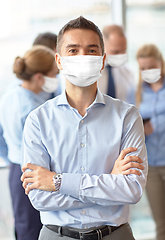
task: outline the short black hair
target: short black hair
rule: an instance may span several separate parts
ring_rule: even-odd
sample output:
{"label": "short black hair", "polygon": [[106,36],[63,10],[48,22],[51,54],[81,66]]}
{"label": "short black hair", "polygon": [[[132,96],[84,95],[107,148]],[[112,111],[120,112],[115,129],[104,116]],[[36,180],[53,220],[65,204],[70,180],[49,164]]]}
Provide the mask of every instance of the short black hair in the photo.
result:
{"label": "short black hair", "polygon": [[57,35],[53,33],[49,32],[44,32],[46,33],[40,33],[36,38],[33,43],[33,47],[35,45],[43,45],[52,49],[53,51],[56,47],[57,43]]}
{"label": "short black hair", "polygon": [[74,29],[85,29],[94,31],[99,37],[100,41],[100,43],[102,50],[102,55],[104,55],[104,46],[103,37],[101,32],[99,28],[92,22],[86,19],[82,16],[79,17],[70,21],[65,25],[64,26],[60,31],[57,37],[57,51],[59,52],[61,45],[61,41],[63,36],[66,31]]}

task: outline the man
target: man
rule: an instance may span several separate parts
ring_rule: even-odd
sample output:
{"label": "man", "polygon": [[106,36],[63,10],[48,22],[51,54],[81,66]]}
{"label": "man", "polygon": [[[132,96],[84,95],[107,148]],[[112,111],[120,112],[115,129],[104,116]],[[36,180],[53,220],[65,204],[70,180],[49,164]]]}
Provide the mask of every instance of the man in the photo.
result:
{"label": "man", "polygon": [[126,37],[124,31],[122,27],[117,25],[110,25],[105,27],[104,26],[103,33],[104,41],[106,56],[107,54],[106,61],[106,66],[104,70],[102,72],[102,76],[98,81],[98,86],[101,92],[109,95],[116,98],[120,99],[129,103],[134,103],[135,85],[135,81],[132,73],[130,69],[126,63],[127,59],[127,53],[126,55],[127,46],[127,42]]}
{"label": "man", "polygon": [[35,45],[42,45],[46,46],[50,48],[56,53],[57,51],[56,47],[57,43],[57,35],[51,32],[46,32],[44,33],[40,33],[35,39],[33,43],[33,47]]}
{"label": "man", "polygon": [[50,240],[60,238],[60,236],[85,240],[106,238],[111,240],[134,239],[128,223],[128,212],[129,205],[138,202],[141,197],[146,183],[147,167],[147,161],[142,122],[141,117],[135,107],[101,94],[97,87],[97,81],[100,76],[100,72],[104,67],[105,58],[102,34],[96,25],[82,17],[80,17],[71,21],[62,28],[58,35],[56,61],[59,68],[66,77],[66,91],[54,99],[49,101],[30,114],[26,122],[24,132],[24,161],[23,172],[27,169],[34,170],[30,172],[25,172],[22,176],[23,185],[34,207],[41,211],[41,218],[44,225],[39,238]]}

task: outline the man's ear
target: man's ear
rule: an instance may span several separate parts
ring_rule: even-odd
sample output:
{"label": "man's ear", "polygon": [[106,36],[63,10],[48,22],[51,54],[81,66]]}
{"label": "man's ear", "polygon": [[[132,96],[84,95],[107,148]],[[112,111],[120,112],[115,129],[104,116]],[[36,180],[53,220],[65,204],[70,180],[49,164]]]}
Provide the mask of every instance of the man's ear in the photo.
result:
{"label": "man's ear", "polygon": [[101,71],[104,69],[106,57],[106,52],[103,57],[103,65]]}
{"label": "man's ear", "polygon": [[55,57],[56,63],[59,70],[62,70],[61,59],[60,55],[57,53],[56,52]]}

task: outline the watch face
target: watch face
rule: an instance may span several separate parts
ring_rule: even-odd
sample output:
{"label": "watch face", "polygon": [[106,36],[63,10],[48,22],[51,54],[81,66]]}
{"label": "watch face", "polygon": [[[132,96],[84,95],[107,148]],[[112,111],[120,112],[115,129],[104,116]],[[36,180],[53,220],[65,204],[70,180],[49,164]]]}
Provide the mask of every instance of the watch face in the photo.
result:
{"label": "watch face", "polygon": [[56,174],[55,177],[55,179],[60,180],[62,179],[62,174]]}

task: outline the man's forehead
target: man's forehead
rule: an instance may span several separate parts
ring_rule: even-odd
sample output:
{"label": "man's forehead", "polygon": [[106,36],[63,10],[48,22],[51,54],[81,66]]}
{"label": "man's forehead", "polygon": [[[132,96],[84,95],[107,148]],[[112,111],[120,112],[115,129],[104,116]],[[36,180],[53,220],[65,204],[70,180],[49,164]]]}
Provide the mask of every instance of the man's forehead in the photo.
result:
{"label": "man's forehead", "polygon": [[109,42],[116,44],[126,43],[126,39],[125,36],[121,35],[123,36],[117,34],[113,34],[109,36],[108,41]]}
{"label": "man's forehead", "polygon": [[91,44],[93,44],[97,42],[99,43],[100,42],[99,40],[99,36],[94,31],[86,29],[70,29],[72,30],[68,30],[64,33],[63,38],[63,42],[65,42],[65,44],[78,44],[80,45],[84,43]]}
{"label": "man's forehead", "polygon": [[105,44],[106,46],[119,48],[126,47],[127,46],[127,42],[125,38],[124,37],[120,37],[118,38],[114,39],[116,38],[109,38],[109,40],[105,42]]}

